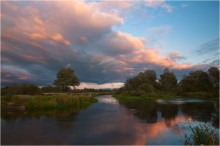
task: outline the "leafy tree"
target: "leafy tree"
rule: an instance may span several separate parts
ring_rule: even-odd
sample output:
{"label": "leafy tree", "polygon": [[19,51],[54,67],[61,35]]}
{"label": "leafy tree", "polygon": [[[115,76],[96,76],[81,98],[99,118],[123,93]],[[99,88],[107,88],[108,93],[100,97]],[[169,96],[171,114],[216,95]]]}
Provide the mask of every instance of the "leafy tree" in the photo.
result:
{"label": "leafy tree", "polygon": [[44,92],[59,92],[60,91],[59,87],[53,86],[55,87],[51,86],[45,86],[40,89]]}
{"label": "leafy tree", "polygon": [[211,81],[210,83],[209,77],[207,73],[201,70],[195,70],[197,71],[193,71],[189,73],[189,77],[190,76],[197,80],[197,85],[193,88],[195,88],[199,91],[206,91],[210,90],[211,86]]}
{"label": "leafy tree", "polygon": [[176,90],[177,85],[177,81],[176,77],[174,73],[169,71],[170,70],[166,68],[164,71],[165,72],[161,75],[160,76],[160,83],[163,91],[168,92],[172,92]]}
{"label": "leafy tree", "polygon": [[74,86],[72,87],[79,86],[80,84],[80,83],[77,77],[74,73],[74,70],[68,67],[69,68],[65,67],[67,68],[61,68],[59,72],[57,74],[57,78],[54,82],[54,85],[59,86],[62,91],[66,91],[68,90],[68,86]]}
{"label": "leafy tree", "polygon": [[213,86],[213,87],[218,89],[219,87],[219,69],[216,67],[210,67],[208,70],[209,77],[211,82]]}
{"label": "leafy tree", "polygon": [[39,87],[33,84],[22,84],[24,85],[20,85],[18,89],[17,94],[33,95],[40,94],[40,89],[38,88]]}
{"label": "leafy tree", "polygon": [[208,91],[210,90],[212,86],[210,81],[208,73],[205,72],[201,70],[197,70],[195,71],[191,71],[188,76],[186,76],[181,80],[179,84],[182,90],[182,91],[187,92],[189,92]]}
{"label": "leafy tree", "polygon": [[147,71],[143,72],[140,73],[136,76],[127,80],[125,83],[125,87],[124,89],[133,95],[143,95],[149,93],[151,93],[155,91],[156,77],[156,72],[152,70],[145,70]]}
{"label": "leafy tree", "polygon": [[157,78],[156,73],[154,70],[146,70],[144,73],[146,76],[148,82],[154,85],[155,83]]}
{"label": "leafy tree", "polygon": [[209,91],[210,90],[212,86],[210,81],[208,73],[203,71],[199,76],[199,87],[201,91]]}
{"label": "leafy tree", "polygon": [[181,91],[186,92],[193,92],[199,90],[197,88],[198,84],[199,84],[197,79],[196,79],[191,76],[185,76],[180,82],[178,85],[179,85]]}
{"label": "leafy tree", "polygon": [[41,92],[40,88],[37,88],[39,87],[33,84],[23,84],[17,85],[19,84],[13,84],[15,85],[8,86],[1,88],[2,92],[1,91],[1,95],[14,95],[18,94],[25,95],[34,95],[41,94]]}

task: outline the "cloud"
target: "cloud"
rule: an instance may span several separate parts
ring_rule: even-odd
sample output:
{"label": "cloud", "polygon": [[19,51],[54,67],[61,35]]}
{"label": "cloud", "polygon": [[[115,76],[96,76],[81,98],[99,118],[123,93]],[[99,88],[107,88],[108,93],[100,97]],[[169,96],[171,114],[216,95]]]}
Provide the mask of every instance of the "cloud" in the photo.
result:
{"label": "cloud", "polygon": [[31,37],[32,39],[41,40],[39,39],[43,40],[47,39],[54,42],[60,43],[66,45],[67,46],[72,44],[67,40],[65,40],[61,34],[57,33],[53,35],[45,34],[33,33],[32,35],[31,33]]}
{"label": "cloud", "polygon": [[86,82],[82,82],[78,87],[75,88],[80,89],[88,88],[99,89],[113,89],[122,87],[124,84],[125,83],[119,82],[107,83],[103,84],[91,83]]}
{"label": "cloud", "polygon": [[199,46],[200,47],[196,50],[196,54],[197,54],[203,57],[205,59],[202,62],[202,64],[207,64],[209,66],[213,66],[211,65],[218,66],[219,64],[219,38],[215,38],[215,39],[209,41]]}
{"label": "cloud", "polygon": [[134,6],[136,3],[135,3],[131,1],[99,1],[95,2],[91,2],[90,4],[95,7],[102,11],[111,10],[118,10],[122,9],[123,10],[128,9]]}
{"label": "cloud", "polygon": [[157,26],[149,28],[149,30],[152,34],[152,35],[156,36],[161,35],[168,33],[172,30],[172,27],[169,25],[160,25],[162,26]]}
{"label": "cloud", "polygon": [[164,57],[160,56],[160,52],[157,50],[152,49],[148,48],[143,50],[142,51],[141,49],[135,57],[131,60],[132,62],[141,63],[141,62],[144,63],[144,62],[157,65],[157,66],[166,67],[173,69],[179,70],[191,68],[192,66],[193,65],[185,64],[177,64],[175,60],[172,59],[172,57]]}
{"label": "cloud", "polygon": [[[76,74],[79,78],[81,82],[89,82],[102,84],[108,82],[121,82],[140,71],[145,67],[161,68],[168,67],[178,70],[191,68],[189,64],[179,64],[175,61],[182,55],[174,56],[162,57],[159,49],[151,48],[147,46],[148,38],[142,37],[119,31],[113,31],[112,27],[123,24],[125,17],[107,10],[116,5],[119,10],[132,8],[134,3],[128,2],[109,2],[109,6],[103,3],[96,3],[80,1],[47,1],[41,2],[37,1],[31,2],[26,2],[4,1],[2,4],[1,17],[2,27],[1,39],[2,69],[6,72],[5,66],[10,66],[25,70],[25,74],[31,73],[26,80],[31,81],[40,85],[52,84],[58,70],[68,64],[74,68]],[[11,79],[15,81],[20,80],[19,75],[12,78]],[[10,80],[9,77],[2,76],[2,80]],[[165,31],[169,31],[170,27],[164,27]],[[155,28],[154,31],[159,33],[159,30]],[[97,9],[98,5],[102,8]],[[20,72],[16,70],[14,72]]]}
{"label": "cloud", "polygon": [[171,52],[173,53],[169,53],[168,57],[169,55],[169,59],[170,58],[173,60],[177,61],[186,60],[186,57],[182,56],[181,56],[179,52]]}
{"label": "cloud", "polygon": [[200,55],[202,55],[212,52],[218,52],[219,46],[219,40],[220,42],[219,38],[216,38],[212,40],[203,44],[197,49],[197,53]]}
{"label": "cloud", "polygon": [[122,17],[124,17],[130,13],[128,12],[136,6],[141,2],[135,1],[94,1],[96,2],[92,1],[88,1],[90,5],[96,9],[96,10],[107,13],[116,15]]}
{"label": "cloud", "polygon": [[21,82],[29,80],[33,78],[33,75],[29,72],[26,70],[19,68],[11,66],[2,66],[5,67],[1,69],[1,78],[2,78],[1,82],[4,83],[12,83]]}
{"label": "cloud", "polygon": [[182,3],[181,6],[183,8],[185,8],[189,6],[189,4],[187,3]]}
{"label": "cloud", "polygon": [[164,9],[169,13],[172,13],[173,11],[173,6],[172,6],[163,0],[145,0],[145,2],[144,0],[145,4],[147,7],[156,8],[160,7]]}

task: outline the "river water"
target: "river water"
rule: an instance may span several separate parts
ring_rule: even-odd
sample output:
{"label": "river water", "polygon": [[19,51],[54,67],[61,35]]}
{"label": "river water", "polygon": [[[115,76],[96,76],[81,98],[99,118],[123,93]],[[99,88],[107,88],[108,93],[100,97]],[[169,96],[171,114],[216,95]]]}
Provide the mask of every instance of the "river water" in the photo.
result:
{"label": "river water", "polygon": [[96,98],[100,101],[92,105],[86,109],[77,113],[73,111],[53,111],[42,113],[35,112],[33,113],[20,113],[8,112],[1,115],[1,144],[16,144],[25,145],[23,144],[34,145],[40,144],[44,145],[48,144],[53,145],[99,145],[97,144],[106,145],[110,145],[115,144],[120,145],[124,144],[129,145],[144,145],[148,144],[152,145],[157,144],[176,145],[183,144],[184,133],[190,134],[188,127],[189,124],[209,123],[209,125],[219,130],[219,106],[218,102],[194,99],[157,100],[138,103],[121,104],[114,98],[110,95],[103,95]]}

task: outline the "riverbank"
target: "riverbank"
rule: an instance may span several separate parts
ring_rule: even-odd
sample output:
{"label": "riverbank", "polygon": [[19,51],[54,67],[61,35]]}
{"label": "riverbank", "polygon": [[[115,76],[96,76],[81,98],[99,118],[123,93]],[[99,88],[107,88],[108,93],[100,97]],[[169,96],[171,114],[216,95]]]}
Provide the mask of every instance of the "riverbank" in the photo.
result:
{"label": "riverbank", "polygon": [[122,102],[129,102],[138,101],[149,100],[164,99],[168,99],[185,98],[195,98],[199,99],[214,100],[218,101],[219,99],[220,98],[215,95],[213,95],[206,93],[198,92],[200,93],[186,93],[183,95],[167,94],[155,94],[142,96],[138,96],[122,94],[114,94],[113,96],[117,99]]}
{"label": "riverbank", "polygon": [[97,98],[93,98],[98,94],[94,93],[90,93],[74,94],[69,94],[64,93],[60,94],[56,94],[38,95],[14,95],[2,96],[1,99],[1,108],[3,112],[6,111],[11,110],[15,111],[17,110],[24,111],[43,110],[65,109],[72,108],[76,110],[77,111],[83,109],[96,102],[97,102]]}

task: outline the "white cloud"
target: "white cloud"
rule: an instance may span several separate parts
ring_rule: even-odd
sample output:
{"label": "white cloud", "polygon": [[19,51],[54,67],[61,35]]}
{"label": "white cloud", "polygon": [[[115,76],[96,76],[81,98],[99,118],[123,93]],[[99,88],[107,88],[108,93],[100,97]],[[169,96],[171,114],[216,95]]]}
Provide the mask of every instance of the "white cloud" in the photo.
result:
{"label": "white cloud", "polygon": [[173,12],[173,6],[172,6],[164,1],[165,0],[145,0],[145,2],[144,0],[145,4],[147,7],[156,8],[160,7],[164,9],[169,13]]}
{"label": "white cloud", "polygon": [[162,26],[157,26],[149,28],[149,31],[154,35],[160,35],[165,34],[171,31],[172,29],[173,28],[169,25],[160,25]]}
{"label": "white cloud", "polygon": [[183,8],[185,8],[189,6],[189,4],[187,3],[182,3],[181,6]]}
{"label": "white cloud", "polygon": [[99,89],[108,89],[106,88],[110,89],[114,89],[122,87],[124,84],[125,83],[119,82],[107,83],[103,84],[91,83],[85,82],[81,82],[79,86],[75,88],[80,89],[88,88]]}

